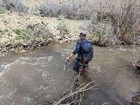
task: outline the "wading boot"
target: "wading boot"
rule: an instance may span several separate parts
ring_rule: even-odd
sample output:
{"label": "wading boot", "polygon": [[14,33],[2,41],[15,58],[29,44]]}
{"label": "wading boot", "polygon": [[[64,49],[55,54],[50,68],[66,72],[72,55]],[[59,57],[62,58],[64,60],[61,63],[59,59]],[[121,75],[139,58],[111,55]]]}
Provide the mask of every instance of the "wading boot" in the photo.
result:
{"label": "wading boot", "polygon": [[86,65],[84,65],[83,71],[86,72],[87,72],[89,67],[88,67],[87,63]]}

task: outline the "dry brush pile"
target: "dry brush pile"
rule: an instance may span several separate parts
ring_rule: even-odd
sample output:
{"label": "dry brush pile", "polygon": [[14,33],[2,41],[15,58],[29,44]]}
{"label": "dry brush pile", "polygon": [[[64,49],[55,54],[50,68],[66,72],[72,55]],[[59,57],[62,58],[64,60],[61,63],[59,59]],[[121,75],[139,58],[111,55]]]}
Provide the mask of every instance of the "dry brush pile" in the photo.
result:
{"label": "dry brush pile", "polygon": [[81,103],[83,100],[84,95],[86,91],[96,90],[94,89],[96,89],[96,85],[92,82],[88,82],[90,83],[85,84],[87,83],[84,83],[77,87],[75,91],[71,92],[59,99],[59,100],[54,102],[53,105],[63,105],[61,104],[66,105],[72,105],[76,104],[81,105]]}

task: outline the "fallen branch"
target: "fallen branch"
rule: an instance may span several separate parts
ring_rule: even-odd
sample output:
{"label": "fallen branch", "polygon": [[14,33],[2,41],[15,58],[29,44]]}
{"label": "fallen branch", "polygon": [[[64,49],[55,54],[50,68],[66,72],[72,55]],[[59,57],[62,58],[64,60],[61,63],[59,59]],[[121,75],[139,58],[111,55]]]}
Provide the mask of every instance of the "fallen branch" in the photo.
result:
{"label": "fallen branch", "polygon": [[[88,82],[90,83],[80,85],[80,89],[79,87],[75,90],[77,91],[71,92],[60,99],[59,100],[59,101],[53,103],[53,105],[59,105],[64,101],[69,98],[74,96],[75,95],[79,95],[77,94],[83,93],[90,90],[94,90],[96,86],[96,84],[92,85],[94,83],[92,82]],[[79,101],[81,101],[78,103],[82,103],[81,102],[83,98],[83,95],[82,95]],[[73,103],[75,103],[74,101]]]}
{"label": "fallen branch", "polygon": [[140,67],[140,63],[139,65],[137,62],[130,62],[131,64],[137,67]]}

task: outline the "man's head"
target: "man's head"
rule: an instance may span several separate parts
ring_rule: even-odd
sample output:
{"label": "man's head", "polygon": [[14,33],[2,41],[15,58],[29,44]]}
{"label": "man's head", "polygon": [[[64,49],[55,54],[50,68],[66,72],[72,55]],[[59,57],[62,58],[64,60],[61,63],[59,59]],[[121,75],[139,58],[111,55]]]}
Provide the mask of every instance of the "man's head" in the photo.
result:
{"label": "man's head", "polygon": [[82,40],[86,38],[86,34],[81,32],[79,36],[80,40]]}

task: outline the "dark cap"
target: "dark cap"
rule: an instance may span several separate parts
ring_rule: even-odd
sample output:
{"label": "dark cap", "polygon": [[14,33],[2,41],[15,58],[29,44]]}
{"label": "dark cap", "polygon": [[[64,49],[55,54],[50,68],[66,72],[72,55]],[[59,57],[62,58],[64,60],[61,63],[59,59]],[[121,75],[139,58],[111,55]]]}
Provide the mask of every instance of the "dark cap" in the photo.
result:
{"label": "dark cap", "polygon": [[86,34],[82,32],[81,31],[80,36],[86,36]]}

